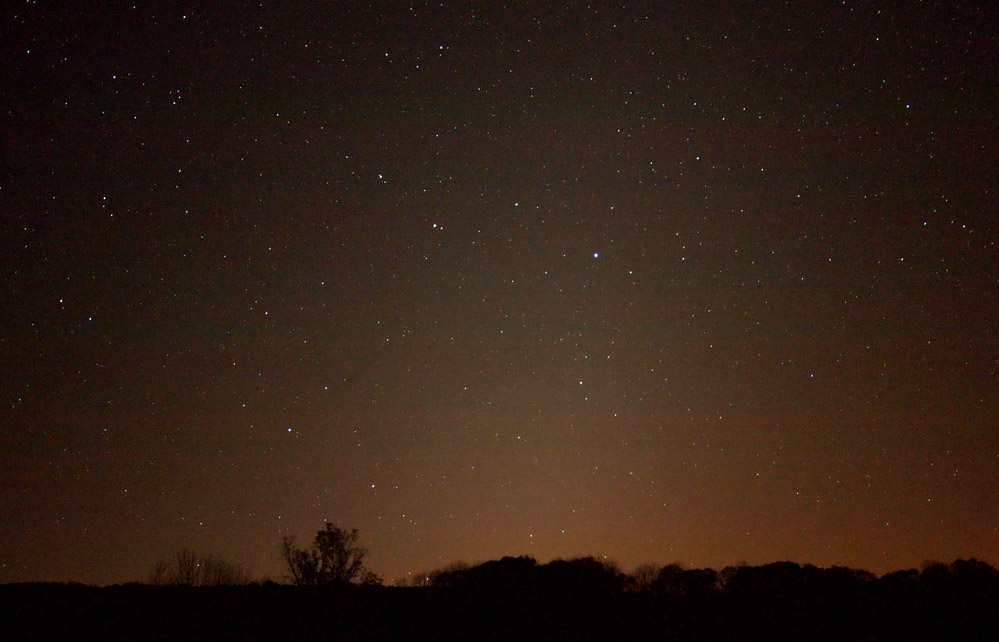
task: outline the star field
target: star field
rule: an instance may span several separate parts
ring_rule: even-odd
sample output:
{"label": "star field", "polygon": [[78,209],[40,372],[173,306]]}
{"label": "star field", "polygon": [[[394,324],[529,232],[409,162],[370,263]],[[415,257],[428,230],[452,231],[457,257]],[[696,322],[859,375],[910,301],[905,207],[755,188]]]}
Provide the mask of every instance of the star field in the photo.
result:
{"label": "star field", "polygon": [[50,580],[107,583],[141,579],[157,557],[184,548],[220,552],[261,576],[282,577],[276,544],[289,533],[306,539],[327,520],[359,529],[373,569],[389,580],[458,560],[605,555],[628,569],[649,560],[713,567],[784,560],[889,571],[936,558],[977,557],[994,564],[999,540],[999,257],[995,10],[979,3],[642,3],[503,7],[425,3],[149,4],[66,8],[30,1],[2,11],[0,201],[2,205],[0,436],[0,581]]}

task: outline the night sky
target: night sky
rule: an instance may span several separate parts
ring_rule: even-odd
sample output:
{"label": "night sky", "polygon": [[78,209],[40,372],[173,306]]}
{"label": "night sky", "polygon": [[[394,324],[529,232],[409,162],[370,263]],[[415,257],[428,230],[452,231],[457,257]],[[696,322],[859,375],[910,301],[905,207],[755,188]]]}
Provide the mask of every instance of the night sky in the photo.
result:
{"label": "night sky", "polygon": [[328,521],[359,529],[373,570],[389,580],[459,560],[608,556],[627,570],[647,560],[701,567],[783,560],[885,571],[963,556],[999,563],[999,13],[985,2],[724,2],[547,4],[305,3],[19,3],[0,16],[0,303],[0,582],[44,580],[108,583],[144,579],[156,558],[184,548],[220,553],[260,576],[283,577],[277,543],[289,533],[306,542]]}

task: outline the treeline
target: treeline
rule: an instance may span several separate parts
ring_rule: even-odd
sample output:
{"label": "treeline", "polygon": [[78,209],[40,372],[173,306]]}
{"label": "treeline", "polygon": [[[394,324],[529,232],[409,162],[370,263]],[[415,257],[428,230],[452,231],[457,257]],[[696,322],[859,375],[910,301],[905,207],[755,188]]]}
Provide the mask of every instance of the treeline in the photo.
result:
{"label": "treeline", "polygon": [[867,571],[843,567],[822,568],[790,562],[732,566],[718,571],[708,568],[687,569],[676,563],[659,568],[645,564],[629,574],[621,573],[614,564],[590,558],[559,560],[540,565],[530,557],[505,558],[474,566],[456,564],[422,575],[414,582],[435,591],[451,604],[478,609],[472,620],[484,618],[497,627],[510,616],[548,631],[560,616],[585,630],[613,630],[615,639],[645,639],[646,635],[667,640],[759,639],[898,640],[999,640],[999,571],[981,560],[957,560],[951,563],[927,562],[921,568],[892,572],[879,577]]}
{"label": "treeline", "polygon": [[423,586],[399,587],[343,582],[314,585],[291,585],[268,582],[219,587],[126,585],[105,588],[39,584],[0,586],[0,639],[236,639],[425,640],[458,639],[519,640],[656,640],[675,641],[724,640],[999,640],[999,572],[984,562],[973,560],[926,564],[922,569],[899,571],[878,577],[865,571],[840,567],[822,568],[790,562],[712,569],[686,569],[677,564],[627,573],[592,557],[539,563],[530,557],[509,557],[476,565],[456,564],[424,576]]}
{"label": "treeline", "polygon": [[585,586],[589,590],[606,590],[626,592],[646,592],[665,598],[694,598],[715,595],[755,595],[768,598],[788,594],[800,600],[806,596],[821,597],[874,590],[875,586],[891,591],[909,589],[922,591],[959,590],[974,587],[979,591],[988,592],[999,587],[999,570],[978,559],[957,560],[952,563],[925,562],[921,570],[911,569],[891,572],[880,577],[866,570],[837,566],[823,568],[786,561],[754,566],[745,564],[726,567],[720,571],[710,568],[687,568],[676,562],[661,567],[645,563],[630,573],[623,573],[615,562],[586,557],[552,561],[542,565],[530,556],[504,558],[473,566],[463,562],[455,562],[439,569],[396,580],[398,586],[442,588],[458,587],[466,589],[485,587],[496,589],[567,584],[574,586]]}

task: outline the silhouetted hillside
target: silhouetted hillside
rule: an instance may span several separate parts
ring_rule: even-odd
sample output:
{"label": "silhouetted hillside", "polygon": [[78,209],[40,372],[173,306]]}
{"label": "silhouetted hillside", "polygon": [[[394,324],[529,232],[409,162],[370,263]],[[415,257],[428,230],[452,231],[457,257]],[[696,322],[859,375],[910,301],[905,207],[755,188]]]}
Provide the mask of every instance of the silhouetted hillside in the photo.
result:
{"label": "silhouetted hillside", "polygon": [[265,584],[219,587],[124,585],[101,588],[72,584],[21,584],[0,586],[0,639],[205,640],[651,640],[999,640],[999,571],[978,560],[959,560],[949,565],[931,564],[921,571],[900,571],[878,578],[864,571],[836,567],[827,569],[787,562],[712,570],[666,566],[647,590],[636,590],[627,576],[590,558],[540,564],[528,557],[508,558],[437,574],[431,587],[396,587],[341,585],[320,587]]}

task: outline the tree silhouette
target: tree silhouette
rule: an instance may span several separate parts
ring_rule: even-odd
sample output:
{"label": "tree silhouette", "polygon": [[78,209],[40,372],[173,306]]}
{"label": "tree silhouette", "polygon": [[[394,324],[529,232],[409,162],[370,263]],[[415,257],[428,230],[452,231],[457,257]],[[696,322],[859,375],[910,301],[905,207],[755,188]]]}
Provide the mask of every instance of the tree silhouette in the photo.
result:
{"label": "tree silhouette", "polygon": [[685,571],[682,565],[678,562],[674,562],[665,566],[660,569],[656,578],[651,584],[651,588],[656,592],[673,596],[682,594],[683,590],[680,579]]}
{"label": "tree silhouette", "polygon": [[248,584],[250,580],[248,572],[242,567],[218,555],[201,555],[191,550],[180,550],[172,560],[162,558],[156,562],[149,574],[149,582],[154,585],[211,586],[228,586]]}
{"label": "tree silhouette", "polygon": [[660,567],[654,563],[644,563],[635,568],[630,575],[631,581],[635,589],[642,591],[650,589],[653,583],[656,579],[659,573]]}
{"label": "tree silhouette", "polygon": [[365,584],[381,584],[380,578],[364,567],[363,560],[369,550],[360,544],[357,529],[348,530],[342,529],[331,523],[327,523],[325,529],[318,532],[310,549],[299,549],[295,544],[294,537],[284,537],[281,543],[281,556],[288,566],[293,584],[301,585],[321,585],[357,582]]}

